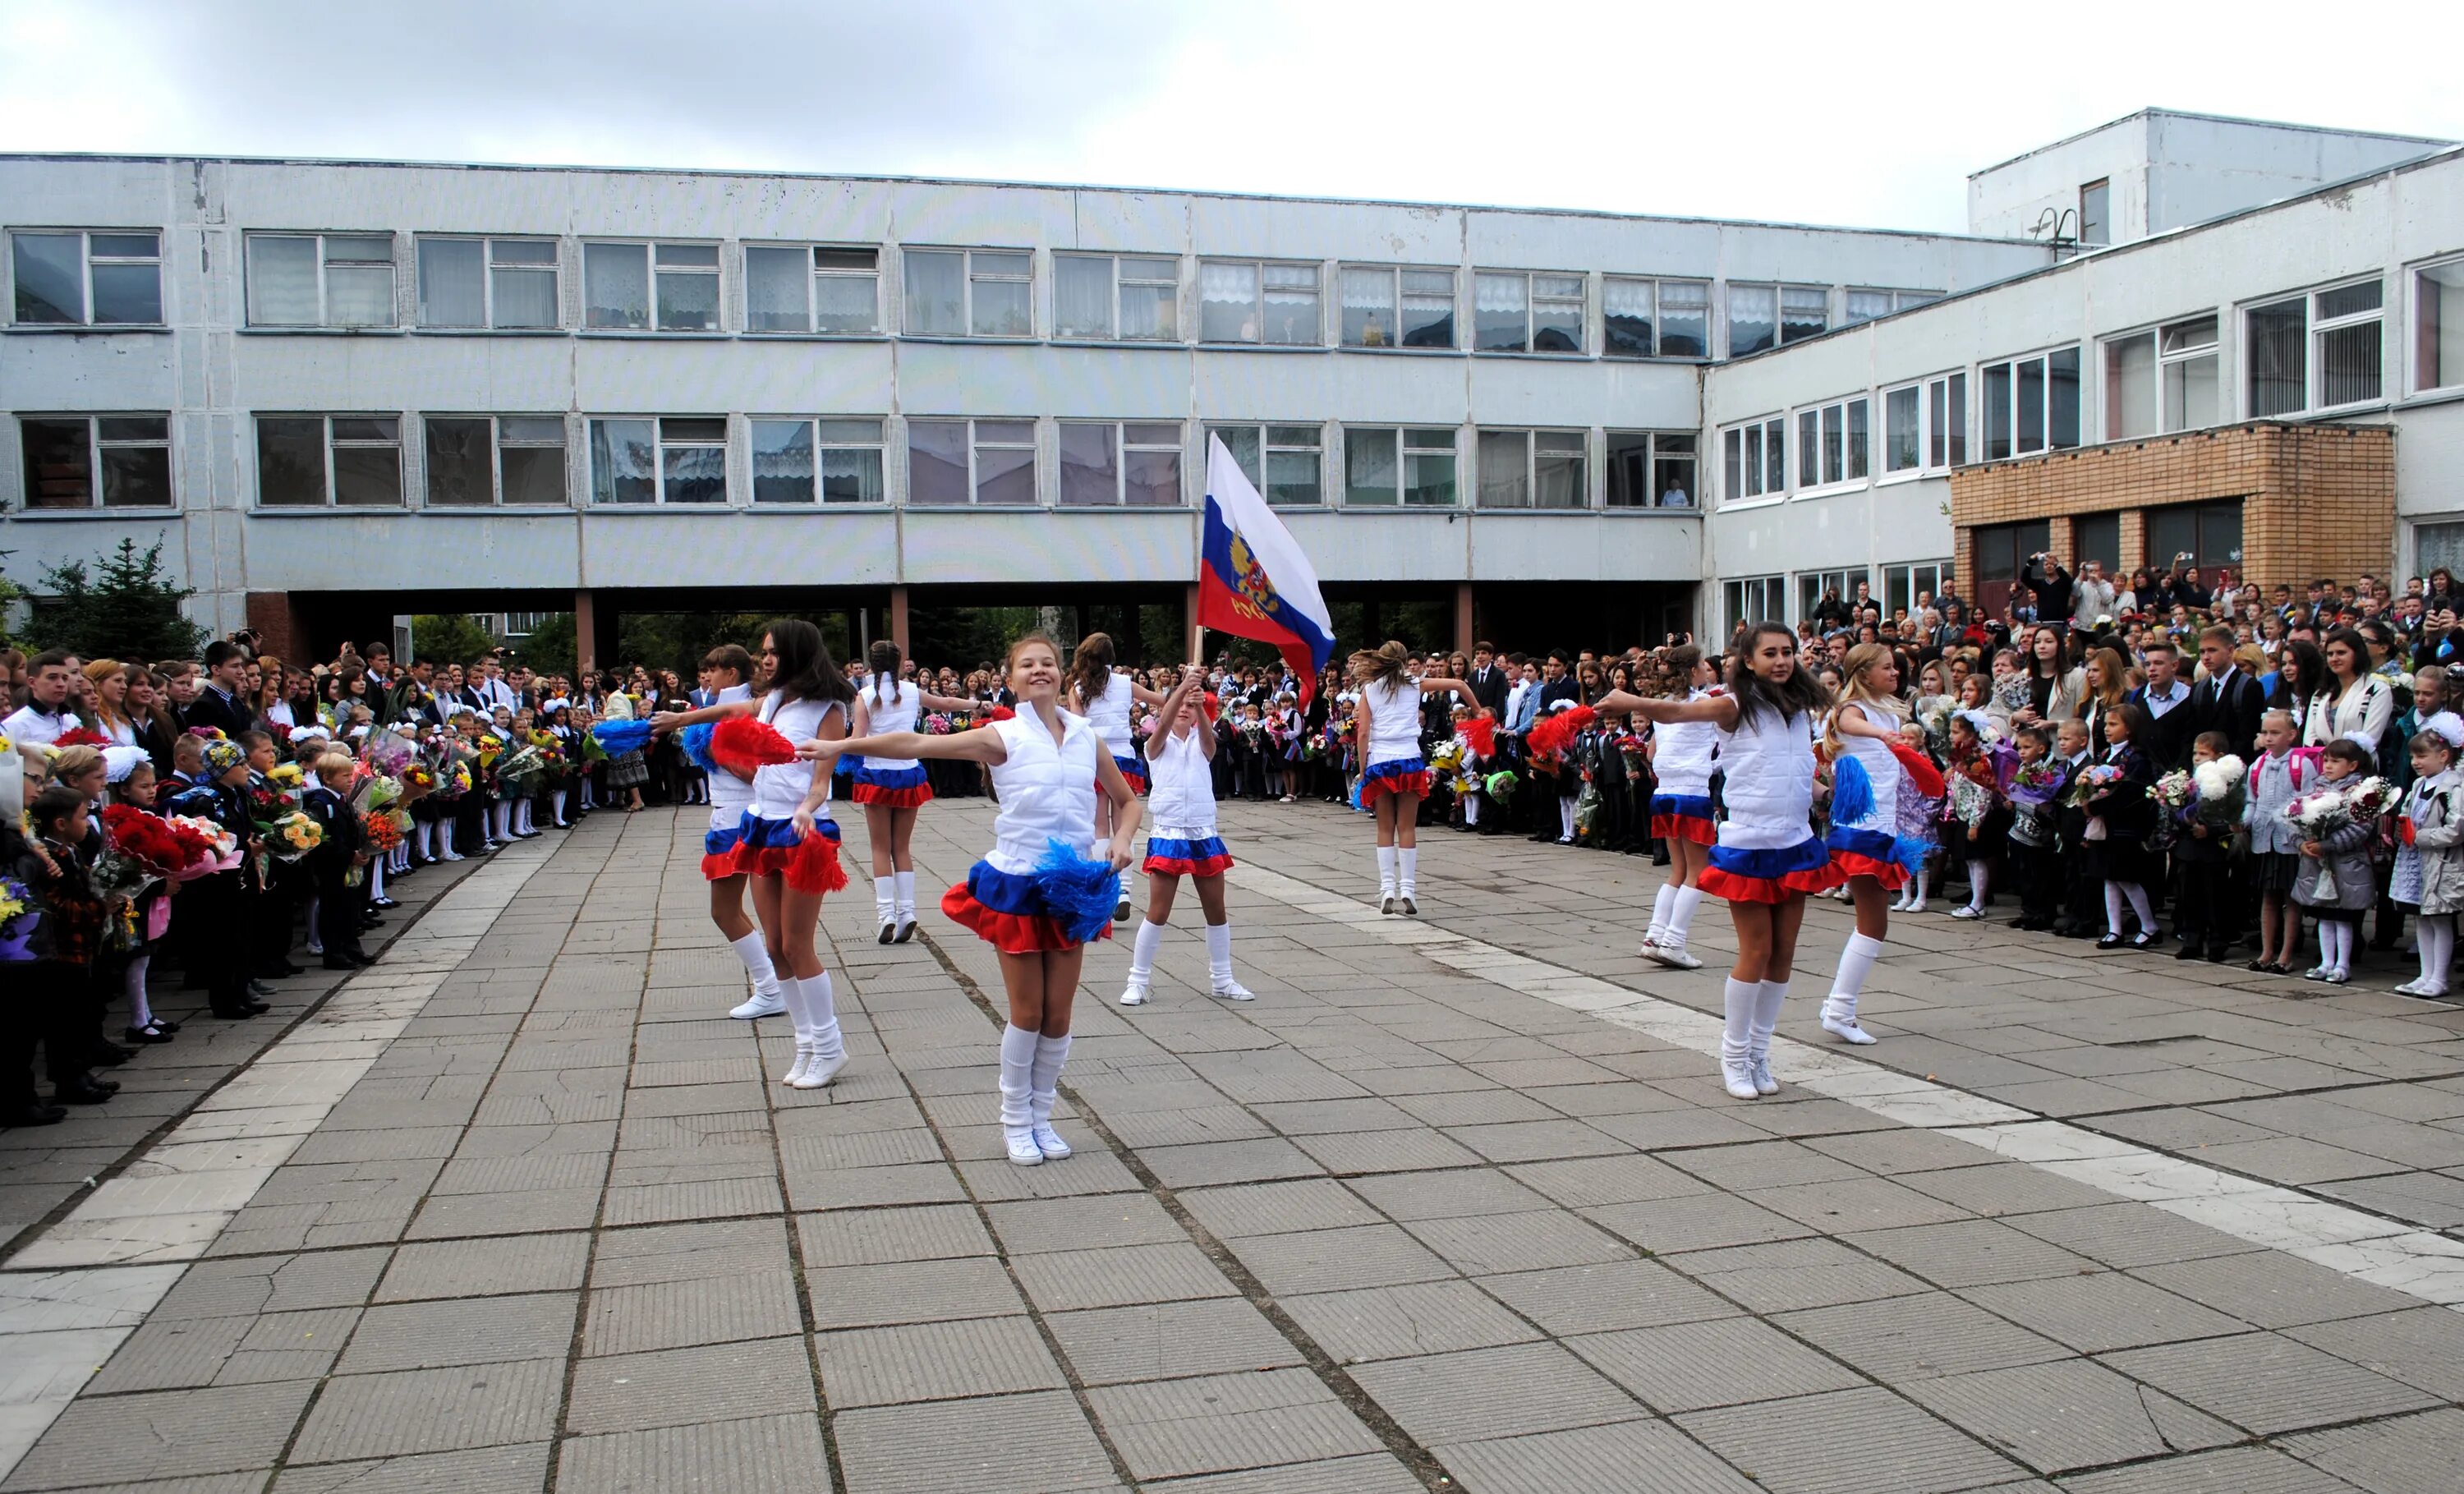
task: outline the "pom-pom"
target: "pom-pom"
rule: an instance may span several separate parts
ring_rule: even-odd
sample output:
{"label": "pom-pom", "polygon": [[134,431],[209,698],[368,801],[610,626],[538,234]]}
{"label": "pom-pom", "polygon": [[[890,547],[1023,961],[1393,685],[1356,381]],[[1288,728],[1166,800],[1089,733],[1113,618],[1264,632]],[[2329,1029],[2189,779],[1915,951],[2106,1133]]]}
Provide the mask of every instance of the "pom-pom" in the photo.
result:
{"label": "pom-pom", "polygon": [[710,752],[715,723],[701,722],[684,728],[679,735],[680,746],[689,759],[706,773],[723,771]]}
{"label": "pom-pom", "polygon": [[1903,836],[1895,837],[1891,859],[1912,875],[1921,870],[1931,848],[1931,843],[1923,836]]}
{"label": "pom-pom", "polygon": [[1058,922],[1073,942],[1084,944],[1099,937],[1111,922],[1120,899],[1121,880],[1110,862],[1083,858],[1068,842],[1052,837],[1033,875],[1048,914]]}
{"label": "pom-pom", "polygon": [[1861,761],[1851,754],[1842,756],[1835,765],[1831,814],[1834,824],[1860,822],[1873,815],[1874,803],[1871,780]]}
{"label": "pom-pom", "polygon": [[614,757],[640,750],[649,744],[653,734],[650,723],[645,720],[620,719],[598,722],[592,727],[592,734],[604,750]]}
{"label": "pom-pom", "polygon": [[995,704],[987,714],[987,720],[994,722],[1007,721],[1015,718],[1016,714],[1014,710],[1007,706]]}
{"label": "pom-pom", "polygon": [[1588,706],[1576,705],[1548,716],[1535,724],[1527,736],[1527,745],[1531,754],[1542,757],[1559,753],[1571,746],[1576,736],[1596,720],[1596,713]]}
{"label": "pom-pom", "polygon": [[713,730],[710,751],[715,761],[729,772],[749,781],[759,767],[784,764],[796,760],[796,746],[768,723],[753,717],[738,716],[719,721]]}
{"label": "pom-pom", "polygon": [[1494,717],[1484,713],[1464,722],[1459,732],[1475,755],[1485,758],[1494,757],[1497,723]]}
{"label": "pom-pom", "polygon": [[1930,799],[1943,797],[1945,791],[1945,781],[1940,771],[1930,758],[1903,742],[1894,741],[1889,744],[1889,749],[1920,797]]}
{"label": "pom-pom", "polygon": [[50,743],[55,749],[65,749],[77,746],[91,746],[99,749],[110,747],[113,743],[110,738],[85,727],[79,726],[69,730]]}

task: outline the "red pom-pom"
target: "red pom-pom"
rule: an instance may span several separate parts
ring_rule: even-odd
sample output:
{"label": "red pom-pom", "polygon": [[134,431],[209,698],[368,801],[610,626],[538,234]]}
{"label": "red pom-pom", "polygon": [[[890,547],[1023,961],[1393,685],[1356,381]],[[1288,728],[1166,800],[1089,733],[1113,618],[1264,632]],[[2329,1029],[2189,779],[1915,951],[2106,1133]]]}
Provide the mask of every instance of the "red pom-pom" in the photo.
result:
{"label": "red pom-pom", "polygon": [[1596,721],[1596,713],[1588,706],[1576,705],[1551,714],[1537,722],[1527,736],[1527,745],[1534,757],[1556,754],[1570,747],[1576,736]]}
{"label": "red pom-pom", "polygon": [[1929,758],[1904,743],[1894,741],[1888,747],[1920,796],[1925,798],[1940,798],[1946,791],[1946,783],[1938,768]]}
{"label": "red pom-pom", "polygon": [[1006,721],[1015,718],[1016,712],[1007,706],[994,705],[987,714],[988,719],[993,722]]}
{"label": "red pom-pom", "polygon": [[71,729],[55,739],[51,745],[59,750],[77,746],[88,746],[99,749],[113,745],[111,738],[80,726]]}
{"label": "red pom-pom", "polygon": [[1494,756],[1497,723],[1493,716],[1484,713],[1464,722],[1460,731],[1471,752],[1478,756],[1485,758]]}
{"label": "red pom-pom", "polygon": [[740,715],[723,720],[714,726],[710,750],[713,759],[728,772],[749,780],[759,767],[783,764],[796,760],[796,746],[768,723]]}

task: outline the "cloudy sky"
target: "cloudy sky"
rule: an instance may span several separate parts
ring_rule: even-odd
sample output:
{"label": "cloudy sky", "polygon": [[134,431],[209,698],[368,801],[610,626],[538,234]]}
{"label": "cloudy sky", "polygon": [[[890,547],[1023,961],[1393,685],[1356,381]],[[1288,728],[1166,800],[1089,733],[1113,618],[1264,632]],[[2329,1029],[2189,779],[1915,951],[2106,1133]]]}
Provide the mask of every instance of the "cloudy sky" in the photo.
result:
{"label": "cloudy sky", "polygon": [[1963,229],[1966,173],[2146,105],[2464,139],[2464,98],[2450,68],[2406,64],[2406,38],[2450,57],[2458,33],[2451,0],[2398,0],[2347,24],[2318,5],[2131,3],[1676,6],[1547,0],[1518,4],[1054,0],[834,0],[798,5],[747,0],[435,0],[383,6],[269,0],[0,0],[0,149],[403,158],[917,174],[1578,208],[1923,229]]}

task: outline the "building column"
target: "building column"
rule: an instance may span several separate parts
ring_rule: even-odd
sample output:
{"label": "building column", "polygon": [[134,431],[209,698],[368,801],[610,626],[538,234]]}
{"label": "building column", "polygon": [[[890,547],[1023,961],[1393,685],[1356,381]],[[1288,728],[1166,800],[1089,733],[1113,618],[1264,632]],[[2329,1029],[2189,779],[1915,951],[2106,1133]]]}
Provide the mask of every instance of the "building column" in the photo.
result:
{"label": "building column", "polygon": [[579,674],[593,674],[597,668],[596,633],[596,611],[592,590],[578,588],[574,595],[576,670]]}
{"label": "building column", "polygon": [[902,583],[890,587],[888,628],[891,639],[897,645],[903,656],[911,658],[908,587]]}
{"label": "building column", "polygon": [[1476,638],[1476,631],[1473,583],[1468,581],[1457,582],[1455,601],[1454,648],[1467,656],[1471,654]]}

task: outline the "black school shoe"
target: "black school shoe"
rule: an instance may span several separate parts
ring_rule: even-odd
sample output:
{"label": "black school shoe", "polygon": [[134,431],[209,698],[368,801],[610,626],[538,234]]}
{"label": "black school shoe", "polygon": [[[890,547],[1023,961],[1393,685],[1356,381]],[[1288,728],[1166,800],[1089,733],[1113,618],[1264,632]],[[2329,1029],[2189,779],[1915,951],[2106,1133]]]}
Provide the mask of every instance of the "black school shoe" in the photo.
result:
{"label": "black school shoe", "polygon": [[57,1124],[65,1119],[67,1112],[64,1107],[33,1101],[0,1111],[0,1128],[28,1127],[42,1127]]}
{"label": "black school shoe", "polygon": [[81,1076],[77,1079],[55,1087],[55,1103],[66,1105],[97,1105],[107,1103],[116,1092],[117,1087],[94,1080],[89,1076]]}

